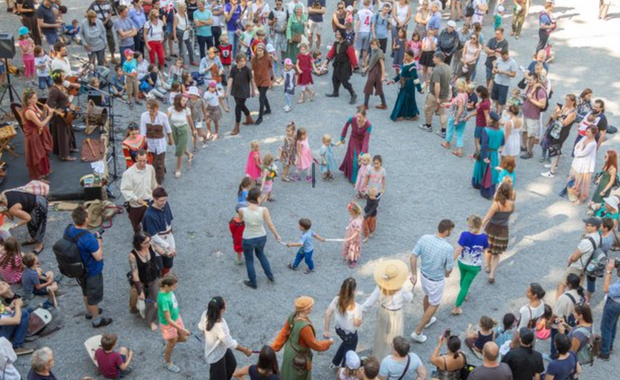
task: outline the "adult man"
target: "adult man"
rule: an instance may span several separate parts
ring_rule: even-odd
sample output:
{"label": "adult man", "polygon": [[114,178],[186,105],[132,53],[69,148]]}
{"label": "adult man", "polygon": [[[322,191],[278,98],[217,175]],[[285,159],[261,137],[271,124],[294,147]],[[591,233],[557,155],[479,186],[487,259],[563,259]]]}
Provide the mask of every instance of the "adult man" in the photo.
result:
{"label": "adult man", "polygon": [[443,294],[445,277],[448,277],[453,268],[453,262],[452,255],[455,249],[446,241],[455,225],[451,220],[445,219],[438,224],[438,232],[434,235],[427,234],[421,237],[414,248],[410,259],[411,273],[411,281],[415,287],[417,280],[417,261],[419,256],[422,261],[420,270],[422,290],[424,295],[423,304],[424,313],[415,331],[411,334],[411,338],[418,343],[423,343],[427,340],[426,336],[422,334],[422,330],[432,325],[437,320],[434,315],[440,305]]}
{"label": "adult man", "polygon": [[441,11],[441,3],[438,1],[432,1],[430,5],[431,15],[430,19],[429,20],[426,25],[426,29],[427,31],[432,28],[437,31],[441,29],[441,18],[442,20]]}
{"label": "adult man", "polygon": [[[65,44],[61,40],[54,45],[54,50],[53,57],[51,65],[51,71],[58,70],[62,70],[64,74],[66,79],[80,73],[74,73],[71,67],[66,48]],[[82,86],[78,83],[70,83],[69,81],[65,81],[63,85],[67,88],[76,88],[78,89]]]}
{"label": "adult man", "polygon": [[140,231],[142,220],[147,209],[148,204],[152,197],[152,192],[157,186],[155,171],[152,165],[148,164],[147,152],[143,150],[139,150],[136,155],[136,163],[123,173],[121,184],[121,191],[124,197],[129,204],[128,216],[133,228],[134,232]]}
{"label": "adult man", "polygon": [[339,97],[339,89],[341,84],[350,93],[351,97],[349,104],[355,104],[356,102],[357,96],[349,82],[349,80],[352,74],[353,68],[357,67],[357,61],[353,47],[348,44],[338,29],[335,33],[336,39],[331,49],[328,53],[325,67],[333,60],[333,72],[332,76],[333,92],[330,94],[326,94],[327,97]]}
{"label": "adult man", "polygon": [[483,355],[483,362],[481,366],[477,366],[471,373],[468,378],[468,380],[513,380],[511,369],[506,363],[498,363],[497,359],[499,352],[499,348],[495,342],[487,342],[484,346],[482,351]]}
{"label": "adult man", "polygon": [[484,50],[487,55],[486,62],[485,60],[486,72],[487,87],[491,92],[491,87],[493,83],[493,74],[492,72],[495,60],[499,58],[503,50],[508,50],[509,48],[508,41],[504,39],[504,29],[500,27],[501,28],[496,29],[494,37],[490,38]]}
{"label": "adult man", "polygon": [[89,60],[94,63],[95,57],[97,61],[97,65],[102,66],[105,64],[105,50],[107,45],[106,30],[102,22],[97,17],[97,13],[91,10],[87,12],[86,17],[81,23],[81,28],[80,32],[84,46],[89,56]]}
{"label": "adult man", "polygon": [[224,14],[222,2],[218,0],[209,0],[209,8],[212,13],[213,22],[211,26],[212,38],[213,38],[214,46],[219,49],[220,44],[219,39],[222,34],[221,24],[222,22],[221,16]]}
{"label": "adult man", "polygon": [[427,371],[418,356],[414,353],[410,353],[410,344],[403,336],[397,336],[393,339],[392,348],[393,346],[392,354],[384,358],[381,362],[378,378],[382,380],[406,380],[425,379],[427,375]]}
{"label": "adult man", "polygon": [[[275,48],[277,60],[275,59],[276,70],[275,74],[281,78],[282,78],[282,63],[284,59],[287,47],[286,31],[287,27],[287,23],[289,15],[287,10],[283,6],[283,0],[275,0],[275,7],[269,15],[269,24],[273,47]],[[280,66],[279,71],[276,67]]]}
{"label": "adult man", "polygon": [[143,230],[151,236],[153,246],[158,254],[161,255],[163,263],[162,276],[168,273],[171,269],[173,265],[173,260],[177,253],[171,224],[173,219],[171,209],[167,201],[168,195],[164,188],[159,187],[153,190],[152,194],[153,200],[149,202],[149,206],[144,215],[143,224]]}
{"label": "adult man", "polygon": [[494,102],[496,108],[496,112],[501,115],[502,110],[506,103],[511,80],[511,78],[515,77],[518,69],[516,61],[511,57],[509,52],[507,49],[502,51],[501,58],[495,61],[493,70],[494,78],[494,82],[491,93],[491,98]]}
{"label": "adult man", "polygon": [[316,49],[320,49],[323,20],[323,16],[326,10],[326,0],[308,0],[308,20],[309,24],[308,33],[309,49],[312,50],[313,39],[316,35]]}
{"label": "adult man", "polygon": [[21,298],[14,298],[9,307],[12,311],[8,313],[0,314],[0,337],[3,337],[10,341],[16,354],[21,355],[27,354],[32,352],[32,349],[28,349],[21,347],[24,343],[28,328],[29,315],[30,313],[28,309],[23,307],[23,302]]}
{"label": "adult man", "polygon": [[605,102],[601,99],[596,99],[592,107],[592,111],[585,117],[587,118],[591,114],[595,116],[595,119],[593,123],[597,127],[599,132],[596,137],[597,143],[597,150],[603,142],[604,142],[608,127],[608,121],[605,114]]}
{"label": "adult man", "polygon": [[201,59],[205,57],[206,51],[214,45],[213,41],[212,26],[214,20],[213,19],[212,11],[206,8],[205,5],[204,0],[198,0],[198,9],[194,13],[194,23],[196,26],[196,36],[199,47],[200,55]]}
{"label": "adult man", "polygon": [[521,149],[522,153],[520,157],[523,159],[528,159],[533,157],[533,149],[538,143],[541,132],[541,115],[548,102],[547,93],[543,80],[540,75],[534,74],[528,78],[529,83],[526,92],[526,99],[523,105],[523,123],[521,135]]}
{"label": "adult man", "polygon": [[121,65],[125,62],[126,58],[124,53],[126,49],[133,50],[135,49],[134,38],[138,32],[136,26],[129,16],[129,8],[125,5],[120,5],[118,8],[119,18],[113,21],[114,29],[118,37],[118,41],[121,59]]}
{"label": "adult man", "polygon": [[450,92],[450,79],[451,75],[449,66],[444,63],[445,57],[444,53],[440,52],[436,52],[433,57],[433,62],[435,66],[430,78],[430,83],[428,87],[428,94],[424,106],[425,120],[425,124],[420,125],[419,128],[428,132],[432,132],[432,120],[433,114],[439,115],[440,119],[441,130],[437,133],[444,138],[447,124],[447,119],[445,103],[449,101],[451,97]]}
{"label": "adult man", "polygon": [[601,321],[601,327],[600,327],[602,339],[601,350],[598,357],[606,361],[609,360],[615,338],[618,321],[620,314],[620,278],[612,285],[611,282],[612,273],[616,268],[616,275],[620,277],[620,262],[617,258],[614,260],[608,260],[605,271],[604,284],[604,291],[607,295],[603,311],[603,315]]}
{"label": "adult man", "polygon": [[114,11],[113,7],[108,0],[94,0],[86,11],[94,10],[97,14],[97,18],[102,21],[106,29],[106,34],[108,43],[108,47],[111,55],[111,62],[114,66],[120,63],[116,60],[114,55],[116,46],[114,36],[114,29],[113,31],[114,24],[112,18]]}
{"label": "adult man", "polygon": [[601,244],[601,238],[598,232],[601,225],[601,220],[594,217],[590,217],[582,221],[585,223],[585,232],[582,236],[577,248],[573,254],[568,258],[568,267],[562,277],[562,281],[558,285],[556,294],[563,294],[565,290],[565,280],[570,273],[573,273],[583,278],[585,268],[588,261],[594,252]]}
{"label": "adult man", "polygon": [[502,359],[502,363],[507,364],[512,372],[513,380],[526,380],[539,379],[541,374],[545,371],[542,354],[533,349],[534,340],[535,338],[534,331],[526,327],[522,327],[519,331],[518,337],[519,341],[519,347],[509,351]]}
{"label": "adult man", "polygon": [[103,318],[99,315],[102,311],[98,306],[103,299],[104,286],[103,277],[103,253],[102,238],[99,233],[94,234],[89,231],[87,225],[88,212],[83,206],[79,206],[71,212],[74,225],[69,226],[65,232],[66,237],[75,240],[85,267],[86,275],[84,279],[78,279],[78,283],[81,287],[83,296],[83,300],[86,308],[86,319],[92,320],[92,326],[97,328],[109,325],[113,322],[112,318]]}
{"label": "adult man", "polygon": [[167,136],[169,146],[173,144],[172,132],[168,118],[164,113],[159,111],[159,102],[155,99],[149,99],[147,102],[147,112],[142,113],[140,121],[140,134],[146,137],[149,154],[153,156],[152,162],[155,170],[157,182],[161,187],[165,178],[165,158],[167,146],[166,141]]}
{"label": "adult man", "polygon": [[372,21],[372,37],[378,39],[380,47],[385,55],[387,49],[388,33],[388,28],[390,24],[390,12],[389,14],[391,8],[390,3],[384,3],[380,10],[374,17]]}
{"label": "adult man", "polygon": [[52,8],[52,4],[51,0],[44,0],[42,4],[38,7],[35,14],[37,19],[38,26],[50,46],[52,46],[57,43],[58,39],[58,28],[63,25],[57,21],[56,14]]}
{"label": "adult man", "polygon": [[357,12],[355,27],[356,27],[355,40],[355,44],[356,56],[359,61],[360,55],[363,61],[362,68],[362,75],[366,76],[366,71],[370,49],[370,44],[372,20],[374,15],[370,7],[370,0],[364,0],[363,8]]}
{"label": "adult man", "polygon": [[445,56],[444,60],[445,64],[450,65],[452,58],[454,54],[457,50],[459,46],[459,36],[456,30],[456,24],[453,20],[449,20],[446,27],[439,33],[436,51],[442,52]]}

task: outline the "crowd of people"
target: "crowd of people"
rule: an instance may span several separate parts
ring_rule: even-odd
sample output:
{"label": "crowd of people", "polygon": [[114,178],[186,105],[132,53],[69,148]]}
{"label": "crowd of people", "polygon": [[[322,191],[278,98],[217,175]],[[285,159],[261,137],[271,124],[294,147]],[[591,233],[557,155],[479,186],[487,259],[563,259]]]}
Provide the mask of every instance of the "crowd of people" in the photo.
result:
{"label": "crowd of people", "polygon": [[[234,100],[234,124],[229,135],[239,135],[242,125],[262,124],[275,112],[269,100],[282,87],[286,113],[315,100],[314,82],[331,71],[332,91],[325,96],[338,99],[341,85],[349,92],[349,103],[358,109],[345,123],[339,136],[322,135],[318,161],[313,155],[311,130],[289,122],[278,155],[262,154],[259,140],[251,142],[230,225],[237,265],[246,265],[247,279],[243,283],[252,290],[260,287],[253,259],[257,258],[269,282],[276,279],[265,251],[268,228],[276,241],[298,250],[288,269],[296,271],[304,261],[306,275],[314,273],[314,241],[325,242],[306,217],[298,220],[300,240],[283,243],[267,206],[279,192],[277,160],[283,169],[282,182],[316,180],[310,168],[317,162],[323,181],[332,180],[338,169],[354,187],[355,200],[346,205],[350,217],[342,238],[342,260],[352,269],[362,260],[363,244],[374,237],[380,202],[386,194],[386,171],[381,154],[369,155],[373,126],[369,118],[370,96],[379,96],[378,110],[388,109],[383,85],[398,84],[398,95],[389,118],[394,122],[419,120],[416,92],[424,95],[422,130],[439,134],[442,146],[450,151],[456,134],[454,157],[469,156],[473,162],[471,185],[492,202],[485,216],[470,215],[455,247],[448,240],[456,226],[451,219],[440,220],[436,231],[418,239],[408,265],[400,260],[382,260],[374,270],[375,289],[363,303],[356,302],[356,279],[348,277],[325,312],[322,340],[311,321],[315,300],[309,296],[298,296],[276,339],[261,348],[256,366],[238,368],[233,349],[249,356],[255,352],[235,340],[225,319],[226,299],[212,296],[197,328],[202,336],[211,379],[311,380],[313,351],[327,351],[334,344],[331,319],[340,342],[330,366],[341,380],[396,379],[539,379],[569,380],[578,377],[584,365],[611,357],[620,310],[620,274],[620,260],[611,257],[620,248],[618,154],[604,145],[614,131],[605,114],[605,102],[587,87],[579,95],[568,93],[553,106],[554,89],[548,76],[554,54],[549,40],[557,26],[553,0],[546,0],[538,16],[538,40],[527,68],[518,64],[509,47],[521,38],[530,0],[513,0],[510,38],[502,25],[510,7],[504,0],[447,1],[371,0],[340,0],[331,16],[326,13],[326,0],[292,1],[203,0],[93,1],[80,20],[65,20],[67,10],[59,0],[17,0],[14,8],[24,25],[17,31],[27,88],[23,94],[22,117],[30,184],[0,194],[1,215],[14,222],[10,230],[1,232],[0,276],[0,335],[9,373],[19,375],[13,366],[15,355],[32,353],[32,367],[27,379],[53,379],[54,356],[50,348],[30,349],[25,343],[29,318],[38,297],[45,297],[40,308],[56,308],[60,276],[44,268],[37,256],[44,250],[51,153],[66,161],[75,160],[76,144],[69,111],[76,109],[71,97],[108,83],[109,97],[146,110],[129,125],[122,145],[126,166],[120,185],[134,234],[128,261],[131,288],[129,312],[141,315],[149,329],[160,332],[165,342],[163,366],[173,373],[183,372],[172,360],[175,346],[190,339],[190,327],[184,324],[175,292],[185,278],[172,270],[177,254],[173,227],[173,214],[165,185],[167,148],[174,145],[175,178],[182,177],[185,160],[189,166],[201,147],[220,138],[224,112],[230,112],[229,97]],[[439,336],[428,370],[410,343],[424,344],[429,338],[423,331],[436,322],[446,280],[457,265],[460,277],[459,292],[451,313],[462,316],[470,287],[484,265],[488,283],[494,284],[502,255],[509,249],[511,217],[517,207],[516,161],[538,158],[547,170],[540,174],[549,180],[558,175],[560,156],[575,124],[570,173],[562,194],[577,205],[588,204],[583,233],[552,300],[538,282],[524,286],[528,302],[516,314],[506,311],[500,323],[485,314],[465,332],[447,330]],[[72,211],[73,224],[65,230],[63,239],[75,243],[85,270],[79,280],[87,318],[96,329],[113,324],[112,318],[102,315],[104,260],[103,236],[88,231],[88,210],[81,206]],[[94,359],[104,378],[118,378],[132,371],[133,351],[117,345],[117,336],[104,333]],[[77,84],[67,45],[74,43],[83,46],[97,75],[87,83]],[[356,351],[365,313],[378,304],[372,355],[361,357]],[[404,305],[413,301],[413,288],[421,283],[423,315],[408,338],[404,330]],[[9,232],[26,224],[34,251],[22,255],[22,246]],[[606,297],[599,321],[590,307],[599,277]],[[475,118],[473,153],[464,152],[465,128]],[[362,105],[350,80],[355,73],[365,78]],[[245,102],[258,96],[258,116],[255,121]],[[343,162],[337,168],[333,150],[346,144]],[[492,19],[493,36],[486,41],[481,30]],[[335,39],[326,51],[324,45],[329,30],[330,23]],[[479,59],[484,59],[484,78],[476,80]],[[602,0],[600,18],[605,19],[610,2]],[[536,347],[548,343],[550,355],[538,353]],[[597,164],[597,151],[605,151],[603,165]],[[21,285],[23,291],[16,295],[10,287]],[[439,118],[439,128],[433,128],[433,117]],[[275,354],[284,351],[279,364]],[[102,106],[113,101],[102,97]]]}

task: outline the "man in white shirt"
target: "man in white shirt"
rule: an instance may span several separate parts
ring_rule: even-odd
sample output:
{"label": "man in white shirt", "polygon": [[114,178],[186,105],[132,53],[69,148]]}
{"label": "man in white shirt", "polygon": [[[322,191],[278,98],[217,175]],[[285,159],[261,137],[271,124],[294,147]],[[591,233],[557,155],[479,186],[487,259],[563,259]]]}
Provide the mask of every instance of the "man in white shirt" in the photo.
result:
{"label": "man in white shirt", "polygon": [[[153,156],[152,164],[154,168],[157,182],[160,186],[163,184],[165,176],[165,158],[167,145],[173,145],[172,131],[168,118],[165,113],[159,111],[159,102],[155,99],[151,99],[147,101],[147,107],[148,111],[142,114],[140,120],[140,134],[146,137],[149,154]],[[166,137],[168,141],[166,144]]]}
{"label": "man in white shirt", "polygon": [[362,9],[357,12],[355,43],[356,56],[359,60],[361,54],[363,63],[362,68],[364,71],[367,67],[370,48],[370,44],[372,21],[374,14],[370,8],[371,4],[370,0],[364,0]]}
{"label": "man in white shirt", "polygon": [[[66,48],[65,44],[62,42],[58,42],[54,45],[53,60],[52,58],[51,68],[50,72],[57,70],[62,70],[65,76],[65,79],[78,75],[79,75],[79,71],[76,73],[74,73],[71,67]],[[76,88],[78,89],[82,86],[78,83],[71,83],[67,80],[63,84],[65,88]]]}
{"label": "man in white shirt", "polygon": [[133,228],[134,232],[140,231],[142,220],[147,209],[148,203],[152,198],[152,192],[157,186],[155,171],[154,167],[147,163],[148,159],[146,150],[139,150],[136,154],[136,159],[135,164],[125,171],[122,177],[120,190],[128,203],[128,216]]}
{"label": "man in white shirt", "polygon": [[294,13],[295,8],[298,4],[302,6],[302,10],[304,14],[307,14],[307,10],[305,5],[299,0],[292,0],[291,2],[287,4],[289,15],[293,15]]}

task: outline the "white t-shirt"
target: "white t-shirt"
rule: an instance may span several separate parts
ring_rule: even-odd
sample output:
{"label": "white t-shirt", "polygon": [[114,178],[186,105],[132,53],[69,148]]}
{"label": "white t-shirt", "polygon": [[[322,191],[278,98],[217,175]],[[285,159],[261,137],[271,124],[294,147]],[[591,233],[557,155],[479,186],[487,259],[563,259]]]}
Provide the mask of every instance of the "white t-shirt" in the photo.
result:
{"label": "white t-shirt", "polygon": [[540,317],[544,314],[544,308],[545,304],[541,301],[539,306],[535,308],[532,308],[528,305],[523,306],[520,310],[520,315],[519,328],[526,327],[531,319],[536,319]]}
{"label": "white t-shirt", "polygon": [[359,26],[359,33],[370,33],[371,30],[372,18],[374,14],[373,13],[370,9],[364,8],[359,11],[358,12],[357,16],[360,23]]}
{"label": "white t-shirt", "polygon": [[287,5],[288,7],[289,15],[291,15],[291,16],[295,13],[294,11],[297,4],[300,4],[302,7],[302,13],[307,13],[306,11],[306,7],[302,2],[301,0],[296,3],[292,1]]}
{"label": "white t-shirt", "polygon": [[144,30],[145,30],[147,35],[148,41],[163,41],[164,32],[163,29],[163,23],[162,21],[158,21],[157,25],[153,25],[150,21],[147,21],[144,26]]}
{"label": "white t-shirt", "polygon": [[52,61],[50,57],[48,55],[44,55],[40,57],[35,57],[35,67],[41,65],[41,64],[45,64],[45,68],[38,68],[36,69],[36,73],[37,77],[49,77],[50,73],[49,72],[49,66]]}
{"label": "white t-shirt", "polygon": [[340,314],[338,307],[338,301],[339,297],[338,296],[333,299],[328,308],[328,311],[331,310],[335,317],[335,325],[336,327],[345,331],[348,333],[354,333],[357,329],[354,324],[355,319],[362,320],[362,307],[357,302],[352,310],[347,310],[344,315]]}
{"label": "white t-shirt", "polygon": [[590,257],[594,252],[594,248],[590,239],[589,238],[593,239],[597,247],[600,247],[601,241],[601,236],[597,232],[588,234],[581,239],[577,248],[581,254],[579,259],[569,266],[578,270],[584,270],[587,262]]}
{"label": "white t-shirt", "polygon": [[[262,7],[262,11],[260,14],[261,17],[267,18],[270,13],[270,7],[268,3],[264,0],[263,3]],[[256,3],[253,3],[251,9],[252,9],[252,13],[256,16],[258,14],[256,13],[259,7]]]}
{"label": "white t-shirt", "polygon": [[171,125],[178,126],[187,125],[188,123],[187,116],[191,116],[191,111],[188,107],[184,108],[181,112],[175,110],[174,106],[168,108],[168,112],[170,112],[170,116],[169,121]]}
{"label": "white t-shirt", "polygon": [[207,90],[204,94],[203,97],[209,106],[214,107],[220,106],[219,105],[219,97],[217,92],[211,92]]}
{"label": "white t-shirt", "polygon": [[212,27],[220,27],[222,22],[221,18],[222,18],[223,13],[219,15],[214,15],[215,12],[219,12],[223,9],[222,5],[216,2],[215,7],[214,5],[212,10],[210,4],[207,8],[211,10],[213,14],[213,18],[212,16],[213,22]]}
{"label": "white t-shirt", "polygon": [[183,41],[188,40],[190,35],[190,32],[188,28],[188,17],[186,13],[183,17],[177,13],[175,17],[177,20],[177,29],[178,29],[184,32],[183,33],[181,37],[177,35],[177,38],[182,37]]}

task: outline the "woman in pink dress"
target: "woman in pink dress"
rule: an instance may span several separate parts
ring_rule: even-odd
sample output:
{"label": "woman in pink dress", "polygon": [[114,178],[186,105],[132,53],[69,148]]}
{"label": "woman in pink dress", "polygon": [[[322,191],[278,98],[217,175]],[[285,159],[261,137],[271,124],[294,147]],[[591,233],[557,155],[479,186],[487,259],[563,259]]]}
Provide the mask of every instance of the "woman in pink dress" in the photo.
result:
{"label": "woman in pink dress", "polygon": [[258,181],[261,177],[262,173],[261,165],[260,150],[260,144],[258,140],[254,140],[250,142],[250,150],[246,165],[246,176],[252,179],[256,184]]}
{"label": "woman in pink dress", "polygon": [[362,210],[360,206],[354,202],[348,204],[348,211],[350,215],[350,219],[345,232],[345,237],[342,252],[343,257],[349,264],[350,268],[354,268],[361,255],[361,232],[363,220],[362,215]]}
{"label": "woman in pink dress", "polygon": [[300,47],[300,53],[297,57],[297,71],[299,74],[297,85],[301,92],[301,97],[298,101],[299,104],[305,102],[307,92],[311,101],[314,99],[315,93],[310,89],[310,85],[314,84],[312,74],[313,69],[316,69],[312,56],[310,53],[306,44],[302,43]]}
{"label": "woman in pink dress", "polygon": [[299,128],[297,131],[296,141],[297,147],[297,159],[296,161],[297,173],[291,176],[291,179],[298,181],[303,179],[304,175],[307,182],[311,182],[312,178],[309,174],[309,169],[312,163],[312,153],[308,143],[307,134],[305,128]]}

